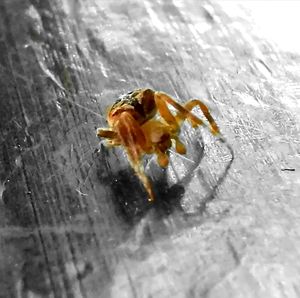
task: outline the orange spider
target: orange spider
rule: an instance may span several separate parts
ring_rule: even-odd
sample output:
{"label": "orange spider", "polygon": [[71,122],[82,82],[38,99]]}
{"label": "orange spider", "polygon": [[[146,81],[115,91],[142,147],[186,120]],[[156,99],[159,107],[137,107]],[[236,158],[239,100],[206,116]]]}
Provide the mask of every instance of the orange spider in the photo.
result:
{"label": "orange spider", "polygon": [[[167,94],[149,89],[138,89],[120,97],[110,108],[108,112],[107,118],[109,129],[97,128],[97,136],[100,138],[107,138],[107,146],[123,146],[127,153],[129,162],[137,175],[142,182],[149,196],[148,201],[154,201],[154,193],[150,182],[144,171],[142,159],[145,154],[156,154],[158,163],[162,167],[167,167],[169,160],[168,151],[174,144],[176,152],[180,154],[185,154],[186,150],[185,146],[179,139],[180,128],[182,123],[185,119],[189,120],[193,128],[195,128],[201,125],[206,125],[203,121],[190,112],[195,106],[199,106],[210,125],[211,133],[216,136],[221,135],[218,127],[205,104],[196,99],[189,101],[183,106],[174,100]],[[173,115],[169,109],[168,104],[172,106],[177,110],[177,114]],[[156,116],[159,112],[160,116]]]}

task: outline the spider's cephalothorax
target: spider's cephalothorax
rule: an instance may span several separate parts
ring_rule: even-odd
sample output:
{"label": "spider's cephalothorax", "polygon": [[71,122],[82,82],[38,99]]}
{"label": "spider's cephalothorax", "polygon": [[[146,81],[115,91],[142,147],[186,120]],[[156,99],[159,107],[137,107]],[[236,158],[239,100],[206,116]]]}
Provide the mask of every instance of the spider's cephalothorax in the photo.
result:
{"label": "spider's cephalothorax", "polygon": [[121,96],[110,108],[108,114],[108,122],[110,126],[114,126],[115,120],[118,116],[125,111],[130,112],[134,118],[140,125],[144,123],[148,120],[154,117],[157,111],[154,98],[154,92],[150,89],[140,89],[133,91]]}
{"label": "spider's cephalothorax", "polygon": [[[180,126],[185,119],[188,119],[194,129],[200,125],[206,125],[203,121],[190,112],[195,106],[199,106],[209,123],[212,134],[216,135],[220,134],[219,130],[206,105],[198,99],[190,100],[186,104],[182,105],[163,92],[154,91],[150,89],[138,89],[122,96],[110,107],[107,117],[109,129],[98,128],[97,133],[98,137],[107,139],[107,144],[111,146],[123,146],[127,153],[129,161],[131,165],[142,182],[149,195],[149,201],[154,200],[154,195],[151,184],[144,172],[142,159],[145,154],[156,154],[158,163],[162,167],[166,167],[169,161],[168,150],[174,145],[177,153],[182,154],[186,154],[186,149],[183,143],[179,140]],[[168,109],[168,104],[174,107],[178,111],[175,115]]]}

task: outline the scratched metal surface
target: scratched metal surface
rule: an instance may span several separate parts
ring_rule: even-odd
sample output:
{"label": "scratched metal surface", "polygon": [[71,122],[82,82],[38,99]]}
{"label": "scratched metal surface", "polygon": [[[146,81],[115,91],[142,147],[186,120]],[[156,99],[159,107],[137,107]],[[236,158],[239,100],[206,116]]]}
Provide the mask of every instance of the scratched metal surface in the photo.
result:
{"label": "scratched metal surface", "polygon": [[[247,11],[221,2],[199,1],[132,1],[3,0],[0,4],[0,183],[0,297],[299,297],[300,246],[299,114],[300,55],[278,46],[256,28],[255,21]],[[149,87],[167,92],[182,102],[192,97],[204,98],[235,153],[234,161],[225,178],[224,171],[230,160],[229,152],[204,130],[192,130],[186,125],[182,131],[182,138],[188,146],[187,160],[171,154],[171,164],[166,172],[159,169],[151,157],[147,162],[147,173],[151,175],[157,196],[155,204],[148,203],[144,191],[130,169],[122,149],[106,150],[95,137],[95,127],[105,126],[105,110],[119,95],[139,87]]]}

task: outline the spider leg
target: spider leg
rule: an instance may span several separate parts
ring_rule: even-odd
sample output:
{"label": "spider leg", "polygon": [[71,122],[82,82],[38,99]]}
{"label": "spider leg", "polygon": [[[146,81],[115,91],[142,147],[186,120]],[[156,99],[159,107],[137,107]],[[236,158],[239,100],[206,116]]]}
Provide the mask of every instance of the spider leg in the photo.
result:
{"label": "spider leg", "polygon": [[179,129],[179,125],[174,115],[172,114],[167,105],[167,101],[168,102],[165,97],[167,97],[168,96],[163,93],[159,92],[155,92],[155,93],[154,97],[157,108],[161,116],[167,123],[168,124],[177,131]]}
{"label": "spider leg", "polygon": [[[155,96],[154,96],[157,108],[161,116],[167,123],[170,127],[169,128],[169,132],[171,136],[171,137],[175,142],[175,147],[176,151],[180,154],[184,154],[186,153],[186,149],[183,143],[180,141],[178,136],[181,122],[183,122],[178,119],[172,114],[167,105],[167,103],[168,103],[174,106],[177,110],[181,112],[181,114],[191,114],[187,110],[167,95],[165,93],[159,92],[155,92]],[[198,124],[202,123],[201,119],[196,119],[198,120]]]}
{"label": "spider leg", "polygon": [[[165,106],[167,106],[166,103],[167,103],[173,106],[178,112],[178,113],[175,118],[172,114],[172,117],[176,119],[172,121],[175,122],[178,128],[181,123],[181,122],[187,119],[190,121],[193,127],[197,127],[199,125],[205,125],[205,123],[200,119],[193,114],[183,106],[177,102],[168,95],[162,92],[155,92],[155,101],[157,101],[157,97],[160,101],[165,101]],[[159,108],[161,107],[157,106],[163,118],[169,123],[166,119],[162,113],[162,112],[166,111]],[[168,108],[169,113],[171,113]]]}
{"label": "spider leg", "polygon": [[178,103],[168,95],[164,93],[160,92],[155,92],[156,96],[160,98],[162,100],[168,103],[178,110],[178,112],[175,118],[178,125],[183,121],[186,119],[188,119],[193,127],[197,127],[198,125],[202,125],[208,128],[206,124],[200,119],[192,113],[191,114],[191,110],[196,106],[199,106],[204,115],[208,121],[210,125],[210,130],[213,135],[217,136],[221,135],[218,127],[216,123],[210,113],[207,107],[204,103],[197,99],[192,100],[187,103],[183,106],[182,105]]}
{"label": "spider leg", "polygon": [[[159,97],[158,98],[163,101],[173,106],[173,107],[179,111],[175,117],[178,126],[186,119],[190,120],[193,127],[197,127],[198,125],[202,125],[209,129],[209,127],[200,119],[191,112],[191,111],[195,106],[199,106],[204,115],[208,121],[210,125],[210,130],[213,135],[217,137],[217,139],[227,147],[232,157],[230,161],[229,168],[234,160],[234,152],[231,146],[227,141],[220,131],[215,121],[211,115],[207,107],[203,102],[198,99],[194,99],[189,101],[183,106],[177,102],[168,95],[162,92],[155,92],[155,98]],[[160,113],[161,111],[158,106]],[[162,114],[161,115],[165,119]]]}
{"label": "spider leg", "polygon": [[158,151],[156,152],[158,164],[161,166],[159,167],[166,168],[168,166],[169,162],[169,158],[168,154],[163,152],[158,152]]}
{"label": "spider leg", "polygon": [[131,166],[134,170],[137,176],[140,180],[145,188],[148,194],[148,200],[152,202],[155,198],[151,183],[148,177],[146,176],[142,162],[143,155],[149,151],[149,147],[148,140],[145,135],[139,123],[134,119],[130,113],[123,112],[120,116],[118,124],[115,128],[121,143],[124,147],[127,153],[128,159]]}
{"label": "spider leg", "polygon": [[234,153],[233,149],[222,134],[221,133],[215,121],[211,115],[207,107],[203,102],[198,99],[193,99],[189,101],[183,107],[189,111],[191,111],[195,106],[199,106],[201,110],[211,126],[210,129],[213,135],[217,137],[220,142],[224,144],[228,149],[232,157],[229,163],[228,168],[227,170],[226,168],[226,174],[229,169],[234,159]]}
{"label": "spider leg", "polygon": [[96,135],[100,138],[104,138],[113,139],[117,137],[117,133],[114,131],[110,129],[100,128],[98,128],[96,132]]}
{"label": "spider leg", "polygon": [[128,157],[129,161],[137,176],[139,178],[147,192],[149,196],[148,199],[148,201],[154,201],[155,197],[150,180],[149,179],[146,175],[144,171],[144,168],[140,160],[139,161],[135,160],[132,160],[129,155]]}
{"label": "spider leg", "polygon": [[148,120],[142,127],[144,134],[147,138],[149,144],[151,144],[147,152],[145,153],[152,154],[156,154],[158,163],[161,167],[165,167],[169,164],[169,159],[167,151],[172,145],[171,139],[170,126],[158,120]]}
{"label": "spider leg", "polygon": [[184,154],[186,154],[186,149],[185,145],[181,142],[177,136],[173,136],[173,138],[175,141],[175,146],[176,152],[183,155]]}
{"label": "spider leg", "polygon": [[98,128],[96,132],[96,134],[99,138],[103,138],[107,139],[107,141],[106,145],[111,146],[117,146],[121,145],[121,143],[117,133],[114,131],[110,129],[100,128]]}
{"label": "spider leg", "polygon": [[207,107],[203,102],[198,99],[193,99],[189,101],[184,105],[184,108],[190,112],[194,107],[199,106],[199,107],[204,115],[208,121],[210,125],[212,134],[215,135],[219,135],[220,133],[219,129],[215,121],[211,115]]}

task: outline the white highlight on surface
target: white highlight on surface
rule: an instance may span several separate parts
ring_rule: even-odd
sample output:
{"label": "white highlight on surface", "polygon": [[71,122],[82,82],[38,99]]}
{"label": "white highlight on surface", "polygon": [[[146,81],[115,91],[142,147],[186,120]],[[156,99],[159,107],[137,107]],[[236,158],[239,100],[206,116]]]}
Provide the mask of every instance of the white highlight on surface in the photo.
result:
{"label": "white highlight on surface", "polygon": [[169,152],[181,158],[182,159],[187,161],[193,164],[194,164],[196,163],[192,160],[182,155],[171,149],[169,149]]}
{"label": "white highlight on surface", "polygon": [[4,183],[2,184],[0,184],[0,201],[4,200],[3,199],[3,197],[2,196],[5,189],[5,187]]}
{"label": "white highlight on surface", "polygon": [[234,15],[238,16],[238,11],[240,7],[251,15],[253,22],[259,29],[259,33],[268,39],[276,43],[282,50],[294,52],[300,52],[300,40],[299,36],[300,20],[299,16],[300,10],[300,1],[276,1],[272,0],[252,1],[248,0],[242,1],[232,1],[234,0],[223,1],[219,0],[218,2],[225,10],[230,15]]}
{"label": "white highlight on surface", "polygon": [[147,2],[149,1],[145,1],[144,3],[146,10],[149,15],[151,21],[154,27],[156,27],[158,30],[163,31],[165,26],[163,22],[158,18],[157,13],[153,11],[153,9],[149,3]]}

